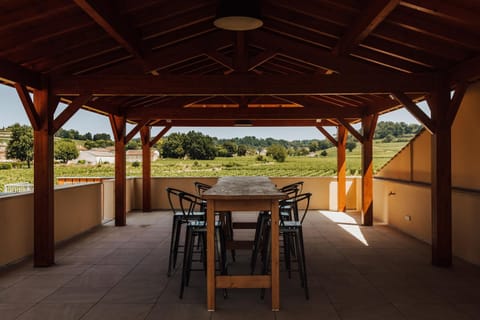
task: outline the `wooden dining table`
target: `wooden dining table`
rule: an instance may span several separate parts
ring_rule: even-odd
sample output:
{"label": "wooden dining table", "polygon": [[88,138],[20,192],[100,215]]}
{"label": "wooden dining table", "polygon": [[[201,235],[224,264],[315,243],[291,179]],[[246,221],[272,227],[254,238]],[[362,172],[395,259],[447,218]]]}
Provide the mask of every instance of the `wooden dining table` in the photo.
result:
{"label": "wooden dining table", "polygon": [[[207,307],[209,311],[215,311],[216,304],[215,299],[215,292],[217,288],[271,288],[271,296],[272,310],[277,312],[280,308],[279,249],[279,210],[278,201],[287,196],[278,190],[268,177],[259,176],[251,177],[237,177],[229,176],[219,178],[216,184],[202,194],[207,201]],[[271,273],[266,275],[215,275],[215,233],[214,228],[215,212],[230,211],[234,214],[251,211],[271,211],[271,217]]]}

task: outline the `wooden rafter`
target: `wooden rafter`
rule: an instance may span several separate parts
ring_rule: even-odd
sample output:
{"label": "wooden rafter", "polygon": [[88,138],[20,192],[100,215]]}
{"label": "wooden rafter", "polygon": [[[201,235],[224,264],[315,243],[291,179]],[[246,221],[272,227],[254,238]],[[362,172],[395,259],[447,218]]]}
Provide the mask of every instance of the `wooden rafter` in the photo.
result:
{"label": "wooden rafter", "polygon": [[297,60],[312,64],[318,67],[322,67],[326,69],[332,70],[338,73],[353,73],[362,72],[370,74],[379,73],[386,74],[390,73],[386,69],[360,62],[355,61],[344,57],[333,56],[328,50],[323,50],[311,45],[282,36],[259,30],[256,32],[250,35],[251,42],[259,47],[263,47],[265,43],[269,43],[269,47],[278,48],[278,53],[283,54]]}
{"label": "wooden rafter", "polygon": [[222,54],[215,50],[210,50],[206,53],[209,58],[222,65],[230,70],[234,70],[232,59]]}
{"label": "wooden rafter", "polygon": [[250,58],[249,63],[248,70],[250,71],[254,69],[272,59],[276,56],[277,52],[271,49],[265,51],[260,53],[251,59]]}
{"label": "wooden rafter", "polygon": [[140,40],[132,31],[132,29],[127,26],[127,22],[116,13],[114,9],[114,5],[106,6],[101,1],[87,0],[74,0],[77,5],[88,15],[114,39],[123,47],[134,56],[139,59],[143,59],[144,55],[143,51],[141,47]]}
{"label": "wooden rafter", "polygon": [[332,51],[336,55],[341,55],[347,53],[349,49],[358,44],[366,38],[397,6],[400,2],[400,0],[376,0],[374,1],[369,1],[367,7],[365,8],[343,36]]}

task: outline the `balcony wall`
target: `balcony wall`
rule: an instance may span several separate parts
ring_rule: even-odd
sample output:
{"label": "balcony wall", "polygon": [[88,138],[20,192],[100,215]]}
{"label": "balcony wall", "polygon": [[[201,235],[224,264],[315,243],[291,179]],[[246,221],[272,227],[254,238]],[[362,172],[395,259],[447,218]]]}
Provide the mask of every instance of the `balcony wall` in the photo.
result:
{"label": "balcony wall", "polygon": [[[56,187],[54,196],[55,202],[55,240],[57,244],[80,234],[109,220],[114,219],[115,213],[114,202],[115,204],[114,179],[107,179],[100,182],[81,184],[68,184]],[[32,254],[33,250],[33,192],[0,196],[0,240],[2,244],[0,252],[0,266],[16,262]],[[292,177],[290,178],[271,178],[279,187],[302,179],[305,183],[303,191],[313,193],[310,209],[336,209],[336,177],[305,178]],[[158,210],[167,210],[169,207],[165,189],[170,186],[195,193],[194,182],[199,181],[210,184],[214,184],[217,178],[167,178],[157,177],[152,179],[152,208]],[[142,209],[142,178],[127,178],[126,202],[127,212]],[[354,210],[359,208],[359,178],[348,178],[348,208]]]}
{"label": "balcony wall", "polygon": [[[374,217],[417,238],[431,244],[432,231],[430,178],[431,174],[431,135],[427,131],[423,131],[379,172],[374,182]],[[466,93],[452,127],[452,218],[453,254],[475,264],[480,265],[480,233],[477,229],[480,225],[480,215],[478,211],[480,207],[480,172],[477,167],[480,162],[480,150],[477,143],[480,139],[480,128],[477,123],[480,118],[480,109],[478,105],[480,98],[480,81],[469,87]]]}
{"label": "balcony wall", "polygon": [[[56,188],[55,193],[55,242],[58,243],[80,234],[100,224],[102,220],[102,184],[98,183],[88,184],[70,186],[64,186]],[[19,260],[32,254],[33,250],[33,192],[24,193],[0,197],[0,241],[1,245],[0,254],[0,266],[8,264]]]}
{"label": "balcony wall", "polygon": [[[313,209],[320,209],[337,210],[337,188],[336,177],[271,177],[271,180],[278,186],[286,185],[300,180],[304,182],[303,192],[311,192],[313,196],[309,207]],[[197,181],[212,185],[216,183],[217,178],[198,178],[184,177],[180,178],[162,177],[156,177],[152,179],[151,193],[152,191],[152,209],[163,210],[169,209],[166,188],[171,187],[187,191],[195,194],[194,182]],[[347,180],[347,208],[350,210],[358,210],[360,207],[360,179],[357,177],[349,177]],[[142,210],[142,179],[139,178],[134,180],[134,191],[132,195],[135,198],[131,201],[132,209]]]}

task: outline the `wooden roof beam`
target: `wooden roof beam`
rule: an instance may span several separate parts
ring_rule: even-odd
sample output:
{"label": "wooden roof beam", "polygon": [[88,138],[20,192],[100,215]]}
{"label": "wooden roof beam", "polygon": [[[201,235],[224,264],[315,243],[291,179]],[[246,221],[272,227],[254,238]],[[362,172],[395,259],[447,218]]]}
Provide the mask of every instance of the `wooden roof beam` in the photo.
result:
{"label": "wooden roof beam", "polygon": [[203,119],[205,120],[210,119],[215,120],[256,119],[265,120],[270,119],[274,120],[287,119],[313,119],[342,117],[349,118],[358,118],[359,111],[354,109],[351,113],[349,108],[347,111],[342,108],[322,109],[324,108],[186,108],[172,106],[174,107],[155,108],[151,108],[143,110],[126,110],[126,116],[133,119],[148,118],[175,119]]}
{"label": "wooden roof beam", "polygon": [[189,95],[195,96],[228,95],[305,95],[340,94],[390,93],[396,91],[411,93],[431,92],[435,85],[435,76],[431,74],[393,74],[386,79],[383,74],[317,75],[292,75],[284,76],[233,74],[228,76],[206,75],[165,75],[154,77],[146,75],[136,76],[132,75],[118,76],[99,75],[85,76],[57,76],[51,78],[51,85],[54,93],[58,95],[76,95],[82,92],[90,92],[94,95]]}
{"label": "wooden roof beam", "polygon": [[[223,120],[211,120],[199,119],[175,120],[177,119],[169,120],[161,119],[155,122],[155,126],[163,126],[168,125],[172,127],[197,127],[195,128],[204,127],[230,127],[235,126],[235,120],[231,119]],[[287,119],[271,120],[273,119],[265,120],[255,119],[251,121],[251,126],[254,127],[313,127],[317,124],[315,120],[309,119]]]}
{"label": "wooden roof beam", "polygon": [[42,75],[39,73],[28,69],[4,59],[0,59],[0,77],[12,82],[21,84],[25,86],[30,87],[37,89],[43,89],[42,80]]}
{"label": "wooden roof beam", "polygon": [[359,44],[395,9],[400,2],[400,0],[376,0],[374,1],[370,1],[366,7],[358,16],[358,17],[343,36],[332,51],[334,55],[342,55],[348,52],[353,47]]}

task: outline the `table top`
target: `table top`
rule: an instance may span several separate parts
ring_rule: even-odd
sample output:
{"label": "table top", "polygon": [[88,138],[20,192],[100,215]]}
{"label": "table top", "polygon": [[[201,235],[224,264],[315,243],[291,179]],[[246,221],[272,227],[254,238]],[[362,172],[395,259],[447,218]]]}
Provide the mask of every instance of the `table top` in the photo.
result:
{"label": "table top", "polygon": [[205,191],[202,195],[205,199],[279,199],[283,199],[286,195],[278,190],[268,177],[260,176],[228,176],[219,178],[217,183],[209,189]]}

